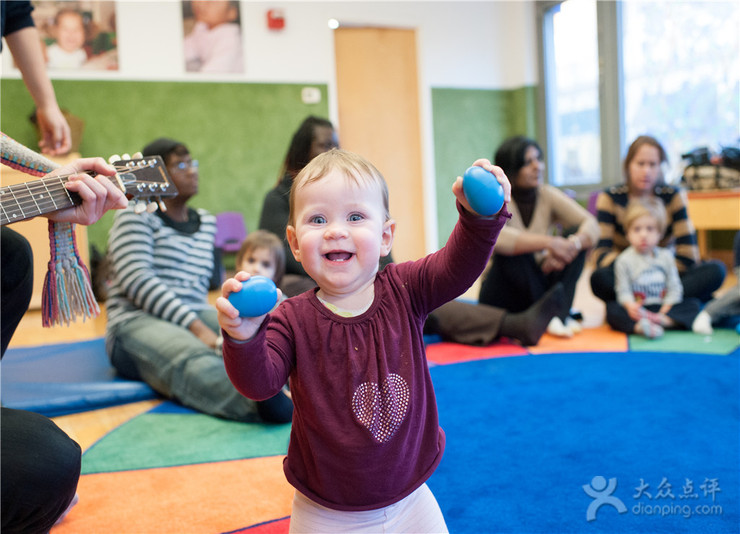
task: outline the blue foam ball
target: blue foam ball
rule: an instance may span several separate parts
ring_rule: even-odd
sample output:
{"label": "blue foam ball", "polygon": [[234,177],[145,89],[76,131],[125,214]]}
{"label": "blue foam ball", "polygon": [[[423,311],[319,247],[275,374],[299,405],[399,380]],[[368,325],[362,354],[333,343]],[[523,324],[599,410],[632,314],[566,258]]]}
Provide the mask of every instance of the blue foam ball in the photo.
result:
{"label": "blue foam ball", "polygon": [[242,289],[229,295],[228,300],[239,312],[240,317],[258,317],[267,313],[274,307],[277,301],[277,289],[275,283],[270,279],[264,276],[256,275],[251,277],[246,281],[242,283]]}
{"label": "blue foam ball", "polygon": [[492,173],[481,167],[477,166],[471,166],[465,172],[463,176],[463,190],[467,200],[474,211],[483,216],[490,216],[499,212],[503,206],[504,200],[504,191],[503,187]]}

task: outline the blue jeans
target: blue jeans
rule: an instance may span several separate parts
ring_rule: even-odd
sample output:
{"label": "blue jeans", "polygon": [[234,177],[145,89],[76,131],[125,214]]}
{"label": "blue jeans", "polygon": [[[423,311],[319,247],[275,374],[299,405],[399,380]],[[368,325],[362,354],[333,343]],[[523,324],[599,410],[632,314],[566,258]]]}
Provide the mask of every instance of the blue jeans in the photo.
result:
{"label": "blue jeans", "polygon": [[[112,364],[121,375],[129,379],[142,380],[163,396],[173,399],[184,405],[209,415],[246,422],[262,421],[280,423],[290,422],[292,418],[292,401],[282,392],[267,401],[256,402],[242,396],[234,387],[228,378],[220,351],[210,348],[188,330],[150,315],[142,315],[116,327],[106,334],[106,348]],[[215,308],[209,308],[198,313],[199,318],[215,332],[219,332]]]}

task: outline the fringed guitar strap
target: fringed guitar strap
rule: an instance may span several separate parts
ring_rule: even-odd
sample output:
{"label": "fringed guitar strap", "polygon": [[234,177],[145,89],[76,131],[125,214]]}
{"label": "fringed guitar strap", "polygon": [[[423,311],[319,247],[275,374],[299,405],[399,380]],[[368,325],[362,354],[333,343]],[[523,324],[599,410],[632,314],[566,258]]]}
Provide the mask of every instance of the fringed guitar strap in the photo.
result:
{"label": "fringed guitar strap", "polygon": [[[75,223],[57,223],[50,220],[48,224],[50,245],[50,259],[43,286],[42,301],[42,320],[44,328],[59,324],[68,325],[79,317],[83,319],[97,317],[100,313],[100,309],[94,297],[87,268],[81,260],[76,242]],[[30,175],[39,177],[44,176],[60,165],[31,150],[4,134],[0,132],[0,158],[2,163]]]}

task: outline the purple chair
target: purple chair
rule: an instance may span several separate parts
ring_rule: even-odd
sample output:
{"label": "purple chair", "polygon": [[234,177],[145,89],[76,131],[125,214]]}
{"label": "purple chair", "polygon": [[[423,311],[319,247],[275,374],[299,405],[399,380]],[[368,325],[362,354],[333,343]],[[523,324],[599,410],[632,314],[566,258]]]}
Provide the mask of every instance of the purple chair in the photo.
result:
{"label": "purple chair", "polygon": [[216,222],[217,228],[214,243],[215,248],[219,249],[224,253],[237,253],[244,239],[247,235],[247,230],[243,215],[239,212],[221,212],[216,215]]}

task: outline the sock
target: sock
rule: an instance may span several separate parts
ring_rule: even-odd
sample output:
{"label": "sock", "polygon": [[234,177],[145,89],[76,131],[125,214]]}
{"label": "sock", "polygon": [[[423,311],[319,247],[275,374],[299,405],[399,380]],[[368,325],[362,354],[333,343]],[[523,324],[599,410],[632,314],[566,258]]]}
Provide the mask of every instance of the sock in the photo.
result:
{"label": "sock", "polygon": [[692,332],[703,335],[713,335],[713,330],[710,315],[705,311],[701,311],[694,320],[692,324]]}
{"label": "sock", "polygon": [[648,318],[644,317],[638,322],[637,329],[642,335],[650,339],[661,338],[664,334],[664,329],[658,324],[651,322]]}
{"label": "sock", "polygon": [[548,325],[547,330],[548,334],[558,337],[569,338],[573,337],[573,332],[570,327],[566,326],[563,322],[559,317],[553,317]]}
{"label": "sock", "polygon": [[525,346],[536,345],[548,326],[552,318],[561,313],[565,306],[565,295],[563,285],[559,282],[549,290],[537,301],[524,312],[516,313],[507,313],[504,317],[499,331],[499,335],[517,339]]}
{"label": "sock", "polygon": [[565,327],[570,329],[573,334],[578,334],[582,332],[583,328],[580,322],[571,316],[567,316],[564,322]]}

